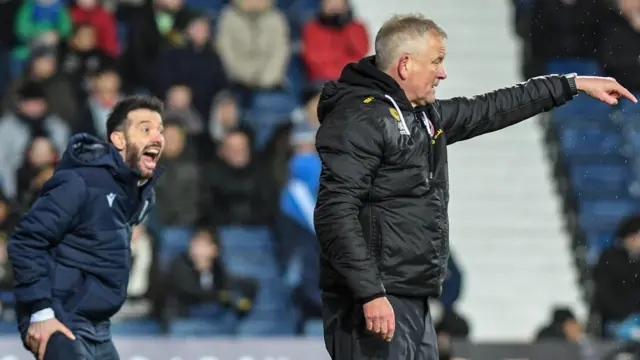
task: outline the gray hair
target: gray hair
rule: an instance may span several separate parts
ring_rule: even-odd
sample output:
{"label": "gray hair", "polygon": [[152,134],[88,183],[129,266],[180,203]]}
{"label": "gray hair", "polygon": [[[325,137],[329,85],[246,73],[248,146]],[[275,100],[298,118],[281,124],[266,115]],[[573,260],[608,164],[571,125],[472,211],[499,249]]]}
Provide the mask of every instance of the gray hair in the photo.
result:
{"label": "gray hair", "polygon": [[420,14],[409,14],[405,15],[397,15],[386,21],[377,33],[375,41],[375,58],[377,67],[385,71],[401,54],[414,52],[419,46],[417,42],[422,41],[428,33],[433,32],[446,39],[447,35],[445,31],[432,20]]}

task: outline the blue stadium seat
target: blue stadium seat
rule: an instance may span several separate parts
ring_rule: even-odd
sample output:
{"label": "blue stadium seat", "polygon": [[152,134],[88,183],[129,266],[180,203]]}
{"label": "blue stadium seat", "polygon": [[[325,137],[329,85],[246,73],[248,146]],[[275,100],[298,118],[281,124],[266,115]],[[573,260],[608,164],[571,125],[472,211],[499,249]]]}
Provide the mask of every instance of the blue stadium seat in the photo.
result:
{"label": "blue stadium seat", "polygon": [[638,211],[638,205],[636,201],[629,199],[611,199],[609,200],[600,200],[580,201],[579,206],[579,216],[582,229],[588,234],[602,232],[609,232],[614,230],[620,220],[627,216],[632,214]]}
{"label": "blue stadium seat", "polygon": [[303,331],[305,336],[314,337],[319,337],[323,336],[323,324],[322,320],[316,319],[313,319],[305,321]]}
{"label": "blue stadium seat", "polygon": [[275,249],[272,231],[267,227],[254,227],[232,226],[221,226],[218,231],[221,245],[224,249],[257,248],[263,251],[271,251]]}
{"label": "blue stadium seat", "polygon": [[632,178],[631,168],[626,164],[569,164],[569,172],[574,191],[578,197],[608,197],[627,196]]}
{"label": "blue stadium seat", "polygon": [[249,315],[238,327],[237,335],[244,337],[252,337],[257,336],[261,337],[272,336],[293,336],[296,331],[296,325],[290,314],[285,311],[273,311],[271,312],[256,312]]}
{"label": "blue stadium seat", "polygon": [[606,128],[589,125],[582,127],[566,127],[559,129],[560,144],[563,152],[566,156],[579,155],[600,155],[607,154],[612,155],[619,154],[623,143],[622,138],[619,132]]}
{"label": "blue stadium seat", "polygon": [[0,336],[9,335],[15,336],[18,334],[18,330],[17,323],[14,321],[0,321]]}
{"label": "blue stadium seat", "polygon": [[113,321],[111,325],[111,331],[113,335],[120,336],[155,336],[161,334],[161,328],[159,324],[155,321],[150,319],[131,319],[129,320]]}
{"label": "blue stadium seat", "polygon": [[219,230],[222,249],[222,259],[228,267],[229,271],[235,274],[260,279],[270,279],[277,278],[280,272],[276,257],[274,240],[271,232],[268,228],[262,227],[223,227]]}
{"label": "blue stadium seat", "polygon": [[199,337],[222,336],[232,336],[236,333],[235,324],[232,324],[224,322],[218,322],[211,319],[175,319],[170,322],[169,327],[169,335],[172,337],[184,338],[182,337]]}
{"label": "blue stadium seat", "polygon": [[569,59],[563,59],[561,60],[554,60],[547,63],[547,73],[554,74],[558,74],[577,73],[581,75],[586,75],[599,76],[604,74],[597,60]]}
{"label": "blue stadium seat", "polygon": [[225,5],[226,0],[187,0],[186,5],[192,8],[200,10],[210,15],[218,15]]}

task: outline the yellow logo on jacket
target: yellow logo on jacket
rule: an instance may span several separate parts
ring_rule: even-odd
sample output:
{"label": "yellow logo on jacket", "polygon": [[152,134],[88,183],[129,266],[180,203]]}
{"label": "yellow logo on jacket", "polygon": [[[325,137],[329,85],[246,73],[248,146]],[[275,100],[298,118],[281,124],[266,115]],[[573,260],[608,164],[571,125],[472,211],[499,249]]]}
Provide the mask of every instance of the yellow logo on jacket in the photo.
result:
{"label": "yellow logo on jacket", "polygon": [[394,108],[389,108],[390,113],[395,120],[400,121],[401,119],[400,115],[396,109]]}
{"label": "yellow logo on jacket", "polygon": [[367,104],[372,102],[374,99],[374,98],[372,95],[371,97],[367,97],[363,102],[363,103]]}

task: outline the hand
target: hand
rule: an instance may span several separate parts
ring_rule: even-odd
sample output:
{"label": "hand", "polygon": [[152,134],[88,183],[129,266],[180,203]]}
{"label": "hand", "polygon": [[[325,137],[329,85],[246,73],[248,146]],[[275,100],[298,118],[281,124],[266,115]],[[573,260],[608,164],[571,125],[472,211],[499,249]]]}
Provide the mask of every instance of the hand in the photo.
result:
{"label": "hand", "polygon": [[367,330],[384,340],[391,341],[395,331],[395,316],[391,305],[386,297],[380,297],[363,304],[363,309]]}
{"label": "hand", "polygon": [[48,340],[55,332],[60,332],[72,340],[75,340],[75,337],[69,329],[56,319],[52,317],[52,319],[31,323],[27,332],[26,343],[31,352],[36,356],[38,360],[43,360]]}
{"label": "hand", "polygon": [[626,88],[622,87],[615,79],[611,78],[588,76],[578,76],[576,79],[576,86],[578,90],[584,92],[592,97],[600,100],[611,105],[617,105],[619,97],[624,97],[636,103],[638,102],[635,96],[629,92]]}

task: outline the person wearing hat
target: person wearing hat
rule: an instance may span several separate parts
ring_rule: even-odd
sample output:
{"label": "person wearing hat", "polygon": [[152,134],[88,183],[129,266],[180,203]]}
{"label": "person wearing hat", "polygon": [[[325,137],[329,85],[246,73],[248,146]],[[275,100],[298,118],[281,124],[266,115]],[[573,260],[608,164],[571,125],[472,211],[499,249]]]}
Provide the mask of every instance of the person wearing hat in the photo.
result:
{"label": "person wearing hat", "polygon": [[15,197],[17,188],[15,174],[23,160],[25,151],[33,138],[41,136],[50,138],[58,150],[64,149],[71,133],[69,128],[61,118],[49,111],[49,105],[45,98],[45,92],[39,84],[32,82],[27,82],[20,87],[17,92],[15,109],[0,118],[0,174],[5,194],[10,197]]}

